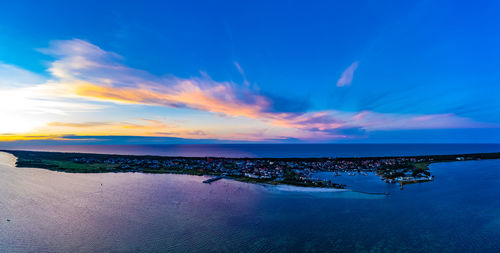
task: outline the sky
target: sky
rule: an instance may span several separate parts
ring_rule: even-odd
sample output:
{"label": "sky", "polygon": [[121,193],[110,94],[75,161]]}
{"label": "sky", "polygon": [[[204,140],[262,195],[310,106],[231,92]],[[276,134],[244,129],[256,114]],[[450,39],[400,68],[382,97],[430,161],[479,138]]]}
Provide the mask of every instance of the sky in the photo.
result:
{"label": "sky", "polygon": [[500,1],[247,1],[0,1],[0,143],[61,143],[65,144],[139,141],[148,143],[500,143]]}

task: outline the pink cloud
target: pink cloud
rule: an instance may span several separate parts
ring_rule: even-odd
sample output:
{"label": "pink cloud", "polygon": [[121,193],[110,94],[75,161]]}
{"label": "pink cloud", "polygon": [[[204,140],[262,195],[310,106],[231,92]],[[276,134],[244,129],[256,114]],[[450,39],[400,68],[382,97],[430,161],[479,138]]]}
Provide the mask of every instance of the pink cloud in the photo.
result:
{"label": "pink cloud", "polygon": [[337,85],[339,87],[347,86],[351,85],[353,78],[354,73],[358,66],[358,62],[356,61],[355,61],[344,71],[339,79],[338,78]]}
{"label": "pink cloud", "polygon": [[[479,127],[483,125],[471,120],[450,114],[441,114],[419,115],[380,113],[368,111],[356,112],[347,112],[332,110],[301,112],[288,112],[278,111],[273,108],[273,99],[249,88],[232,82],[226,82],[214,81],[207,76],[187,78],[169,77],[168,78],[155,76],[147,72],[129,67],[121,63],[122,57],[114,53],[106,51],[94,45],[82,40],[54,41],[50,48],[41,50],[57,59],[51,63],[50,71],[55,79],[51,82],[59,84],[57,91],[67,91],[69,96],[74,96],[89,100],[95,100],[116,103],[151,105],[178,108],[188,108],[231,117],[243,117],[258,120],[279,128],[296,129],[288,137],[312,139],[331,138],[349,138],[340,132],[344,129],[352,128],[368,130],[453,128],[464,127]],[[354,72],[359,65],[356,61],[344,71],[336,86],[345,86],[351,84]],[[236,68],[244,75],[243,68],[235,61]],[[331,130],[339,130],[338,134]],[[263,135],[256,134],[253,138]]]}

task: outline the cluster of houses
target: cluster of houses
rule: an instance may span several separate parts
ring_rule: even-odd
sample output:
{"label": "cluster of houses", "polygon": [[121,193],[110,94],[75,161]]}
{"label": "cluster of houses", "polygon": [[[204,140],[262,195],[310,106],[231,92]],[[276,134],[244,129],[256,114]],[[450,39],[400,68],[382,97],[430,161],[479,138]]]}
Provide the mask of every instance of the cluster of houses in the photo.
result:
{"label": "cluster of houses", "polygon": [[[172,171],[181,172],[194,172],[203,174],[222,175],[279,181],[283,181],[286,176],[292,176],[295,181],[311,184],[328,184],[328,182],[320,182],[312,175],[316,172],[323,171],[357,173],[375,172],[384,179],[392,181],[400,179],[403,180],[411,180],[415,178],[411,173],[411,164],[422,162],[429,162],[430,160],[411,158],[363,159],[362,158],[352,159],[243,159],[217,158],[172,158],[162,157],[157,159],[125,157],[111,157],[101,160],[94,158],[85,158],[87,157],[75,158],[73,161],[77,163],[102,163],[111,170],[155,172],[167,172]],[[392,177],[389,175],[399,175],[399,177]],[[398,172],[405,172],[402,174]],[[424,175],[417,175],[420,177]]]}

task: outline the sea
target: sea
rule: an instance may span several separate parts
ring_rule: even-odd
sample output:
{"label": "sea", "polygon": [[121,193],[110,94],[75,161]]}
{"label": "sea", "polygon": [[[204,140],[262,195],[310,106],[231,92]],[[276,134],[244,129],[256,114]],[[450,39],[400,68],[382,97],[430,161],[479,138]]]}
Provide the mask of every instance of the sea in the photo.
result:
{"label": "sea", "polygon": [[0,149],[14,149],[46,151],[71,152],[135,155],[183,156],[186,157],[252,157],[265,158],[270,157],[281,158],[335,157],[368,157],[391,156],[433,155],[456,154],[500,152],[500,144],[197,144],[169,144],[163,145],[159,144],[147,145],[37,145],[9,146],[5,144],[0,144]]}
{"label": "sea", "polygon": [[[430,164],[430,169],[435,178],[430,182],[403,186],[388,184],[371,175],[336,175],[320,172],[317,177],[327,177],[346,184],[355,191],[323,191],[307,188],[281,187],[245,183],[223,179],[207,185],[201,182],[209,177],[200,176],[130,173],[74,174],[35,168],[15,168],[15,156],[0,151],[0,252],[500,252],[500,160],[462,161]],[[491,152],[500,151],[500,145],[371,145],[328,145],[298,146],[294,145],[273,146],[219,146],[134,146],[118,146],[94,147],[90,146],[46,148],[55,151],[105,153],[148,154],[178,156],[283,157],[324,157],[383,156]],[[389,195],[364,194],[364,191],[382,191]]]}

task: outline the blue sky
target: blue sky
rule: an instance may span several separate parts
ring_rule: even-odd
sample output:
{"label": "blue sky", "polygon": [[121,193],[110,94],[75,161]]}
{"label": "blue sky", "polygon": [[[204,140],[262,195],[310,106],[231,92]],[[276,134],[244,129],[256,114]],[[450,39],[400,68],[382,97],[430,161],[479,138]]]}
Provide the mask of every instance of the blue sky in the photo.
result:
{"label": "blue sky", "polygon": [[65,141],[67,135],[96,136],[146,136],[228,141],[279,142],[500,142],[500,28],[500,3],[496,1],[297,1],[254,1],[246,3],[223,1],[135,2],[119,1],[11,1],[0,3],[0,93],[11,98],[16,94],[23,103],[33,105],[16,109],[3,109],[1,117],[13,123],[0,130],[3,140],[54,139]]}

